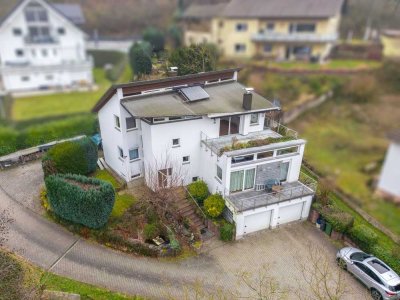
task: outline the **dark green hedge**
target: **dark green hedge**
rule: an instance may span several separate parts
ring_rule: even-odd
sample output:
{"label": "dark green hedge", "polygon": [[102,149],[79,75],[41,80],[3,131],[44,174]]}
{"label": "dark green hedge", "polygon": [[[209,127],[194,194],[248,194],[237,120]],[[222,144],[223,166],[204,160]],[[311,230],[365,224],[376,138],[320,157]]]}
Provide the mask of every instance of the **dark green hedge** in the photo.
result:
{"label": "dark green hedge", "polygon": [[226,223],[220,227],[220,239],[223,241],[232,241],[234,238],[235,227],[233,224],[226,222],[228,223]]}
{"label": "dark green hedge", "polygon": [[97,147],[91,140],[92,139],[86,137],[79,140],[63,142],[52,147],[42,159],[42,165],[45,178],[46,177],[52,174],[60,173],[63,174],[76,174],[87,175],[94,172],[96,169],[98,156]]}
{"label": "dark green hedge", "polygon": [[0,156],[4,155],[23,149],[43,144],[54,141],[73,137],[79,135],[92,135],[98,131],[98,127],[97,116],[90,114],[84,115],[49,122],[45,122],[42,124],[29,126],[19,130],[9,127],[0,127]]}
{"label": "dark green hedge", "polygon": [[47,176],[45,181],[48,199],[51,208],[55,214],[64,219],[92,228],[96,229],[100,228],[106,224],[114,206],[115,198],[115,193],[111,184],[104,181],[93,178],[89,178],[81,175],[61,174]]}
{"label": "dark green hedge", "polygon": [[349,231],[351,239],[363,250],[369,252],[371,251],[374,246],[375,246],[378,239],[378,237],[376,233],[370,228],[364,225],[358,225],[354,227]]}
{"label": "dark green hedge", "polygon": [[200,180],[197,181],[192,183],[187,186],[188,190],[192,197],[197,201],[200,206],[203,206],[204,202],[204,200],[208,197],[209,193],[208,187],[206,183],[204,181]]}
{"label": "dark green hedge", "polygon": [[346,233],[348,231],[353,227],[354,223],[354,217],[350,214],[339,209],[339,208],[332,206],[329,206],[321,208],[320,212],[326,221],[330,223],[335,231],[342,233]]}

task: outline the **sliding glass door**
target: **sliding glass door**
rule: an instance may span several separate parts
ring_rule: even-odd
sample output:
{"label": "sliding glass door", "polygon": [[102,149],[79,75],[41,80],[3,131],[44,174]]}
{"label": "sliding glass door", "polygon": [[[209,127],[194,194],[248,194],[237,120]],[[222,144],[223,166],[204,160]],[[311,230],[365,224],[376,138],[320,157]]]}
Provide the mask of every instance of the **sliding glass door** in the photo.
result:
{"label": "sliding glass door", "polygon": [[240,125],[240,116],[232,116],[230,117],[221,117],[220,120],[220,127],[219,136],[223,136],[232,134],[236,134],[239,133]]}
{"label": "sliding glass door", "polygon": [[233,192],[232,193],[255,188],[254,187],[255,175],[255,169],[249,169],[247,170],[243,170],[231,172],[230,183],[230,192]]}

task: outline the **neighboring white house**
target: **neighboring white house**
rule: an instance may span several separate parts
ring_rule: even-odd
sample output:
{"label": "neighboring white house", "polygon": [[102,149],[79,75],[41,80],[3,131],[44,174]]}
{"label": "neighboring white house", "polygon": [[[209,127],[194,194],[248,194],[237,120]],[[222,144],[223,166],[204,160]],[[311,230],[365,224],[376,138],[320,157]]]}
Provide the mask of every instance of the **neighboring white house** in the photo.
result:
{"label": "neighboring white house", "polygon": [[85,43],[86,35],[78,26],[85,22],[79,5],[67,4],[51,4],[44,0],[25,0],[20,2],[13,9],[0,20],[0,88],[10,92],[41,90],[52,88],[78,88],[84,86],[90,86],[93,82],[92,72],[93,64],[91,58],[87,56]]}
{"label": "neighboring white house", "polygon": [[392,141],[387,152],[383,167],[380,178],[378,184],[378,191],[382,196],[389,197],[395,199],[395,201],[400,203],[400,130],[389,134],[389,139]]}
{"label": "neighboring white house", "polygon": [[[105,160],[110,167],[128,182],[139,177],[144,177],[147,184],[153,189],[170,185],[174,182],[188,184],[201,178],[207,183],[211,193],[221,193],[226,201],[225,218],[235,222],[237,239],[252,232],[307,218],[310,208],[315,187],[311,182],[300,183],[302,159],[306,140],[299,139],[296,132],[281,125],[265,116],[278,112],[280,109],[258,94],[237,82],[238,68],[149,81],[137,82],[112,86],[100,100],[93,110],[98,113]],[[283,186],[274,186],[274,192],[266,191],[266,184],[275,180]]]}

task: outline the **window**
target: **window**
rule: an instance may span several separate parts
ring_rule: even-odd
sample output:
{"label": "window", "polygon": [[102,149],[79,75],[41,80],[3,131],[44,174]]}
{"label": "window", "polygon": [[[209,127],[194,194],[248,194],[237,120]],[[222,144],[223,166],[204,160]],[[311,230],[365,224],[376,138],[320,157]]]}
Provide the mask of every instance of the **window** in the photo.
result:
{"label": "window", "polygon": [[271,53],[273,48],[274,47],[270,44],[264,44],[263,49],[264,53]]}
{"label": "window", "polygon": [[51,42],[53,41],[50,35],[50,28],[47,26],[29,26],[28,30],[29,34],[29,41],[32,42],[36,43],[47,42]]}
{"label": "window", "polygon": [[24,51],[21,49],[17,49],[16,48],[15,53],[17,57],[23,57],[24,55]]}
{"label": "window", "polygon": [[254,155],[247,155],[245,156],[238,156],[232,157],[231,162],[232,160],[232,164],[240,163],[243,162],[250,161],[254,160]]}
{"label": "window", "polygon": [[30,77],[28,76],[23,76],[22,78],[21,76],[21,81],[25,82],[30,81]]}
{"label": "window", "polygon": [[246,45],[244,44],[235,44],[235,52],[237,53],[241,53],[246,52]]}
{"label": "window", "polygon": [[237,23],[236,26],[236,31],[240,32],[244,32],[247,31],[247,30],[248,27],[246,23]]}
{"label": "window", "polygon": [[169,117],[169,119],[168,117],[169,121],[174,121],[181,120],[184,118],[182,117]]}
{"label": "window", "polygon": [[284,155],[288,154],[297,153],[298,151],[298,147],[290,147],[292,148],[287,148],[278,150],[277,153],[278,157],[280,155]]}
{"label": "window", "polygon": [[65,28],[59,27],[61,28],[57,28],[59,29],[57,30],[59,35],[64,35],[65,33]]}
{"label": "window", "polygon": [[231,172],[230,183],[230,192],[237,192],[254,188],[255,174],[255,168],[252,169],[244,170],[243,170]]}
{"label": "window", "polygon": [[158,171],[158,181],[159,187],[165,188],[169,186],[170,186],[171,182],[172,170],[173,172],[172,168],[167,168],[169,169],[163,169]]}
{"label": "window", "polygon": [[279,178],[281,182],[283,182],[287,181],[287,179],[289,168],[290,163],[288,162],[283,162],[285,163],[281,163],[280,168],[280,178]]}
{"label": "window", "polygon": [[274,31],[275,27],[275,24],[273,23],[268,23],[266,27],[268,31]]}
{"label": "window", "polygon": [[130,161],[135,160],[139,158],[139,152],[138,148],[132,148],[134,149],[130,149],[129,152],[129,157]]}
{"label": "window", "polygon": [[259,123],[259,114],[257,113],[253,113],[252,115],[251,113],[250,124],[251,125],[258,125]]}
{"label": "window", "polygon": [[274,151],[269,151],[265,152],[259,153],[257,155],[257,159],[263,159],[273,157],[274,153]]}
{"label": "window", "polygon": [[303,24],[297,24],[296,32],[315,32],[316,29],[316,25],[312,23],[305,23]]}
{"label": "window", "polygon": [[120,129],[120,118],[118,116],[114,115],[114,124],[115,128]]}
{"label": "window", "polygon": [[379,261],[377,260],[372,260],[368,262],[368,264],[381,274],[383,274],[391,270],[385,265]]}
{"label": "window", "polygon": [[48,17],[47,12],[40,4],[33,2],[32,2],[26,7],[25,12],[25,18],[27,22],[46,22],[48,21]]}
{"label": "window", "polygon": [[172,140],[172,146],[175,147],[179,147],[180,145],[180,139],[178,138],[176,138]]}
{"label": "window", "polygon": [[130,117],[126,118],[126,126],[127,130],[132,130],[137,128],[136,119],[133,117]]}
{"label": "window", "polygon": [[233,116],[231,117],[224,117],[220,118],[220,128],[219,135],[222,136],[226,135],[235,134],[239,133],[240,123],[240,116]]}
{"label": "window", "polygon": [[118,151],[119,157],[123,159],[124,157],[123,149],[122,148],[118,146]]}
{"label": "window", "polygon": [[365,260],[366,259],[370,258],[371,256],[363,252],[356,252],[354,253],[350,256],[351,261],[352,260],[359,261],[361,262]]}
{"label": "window", "polygon": [[218,179],[222,180],[222,168],[217,165],[217,167],[216,174]]}
{"label": "window", "polygon": [[42,49],[41,53],[42,51],[42,56],[45,57],[47,57],[48,53],[47,49]]}
{"label": "window", "polygon": [[19,28],[13,28],[13,34],[16,36],[21,36],[22,34],[22,30]]}
{"label": "window", "polygon": [[156,123],[162,122],[166,121],[166,118],[153,118],[153,122]]}
{"label": "window", "polygon": [[183,162],[183,164],[187,164],[190,163],[190,156],[183,156],[182,160]]}

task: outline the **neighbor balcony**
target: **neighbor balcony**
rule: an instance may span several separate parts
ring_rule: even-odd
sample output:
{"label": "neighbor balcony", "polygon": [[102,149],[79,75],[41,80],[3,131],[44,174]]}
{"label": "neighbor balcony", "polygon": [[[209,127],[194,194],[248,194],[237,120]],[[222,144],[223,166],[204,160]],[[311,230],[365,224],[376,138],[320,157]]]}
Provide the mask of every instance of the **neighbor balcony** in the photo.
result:
{"label": "neighbor balcony", "polygon": [[329,34],[307,33],[302,33],[296,32],[288,33],[263,31],[256,34],[251,37],[254,42],[311,42],[318,43],[335,42],[338,38],[337,34]]}
{"label": "neighbor balcony", "polygon": [[285,126],[274,121],[270,121],[268,125],[261,131],[249,133],[247,135],[237,134],[223,136],[216,138],[211,138],[201,131],[201,144],[204,145],[216,155],[221,156],[225,153],[235,152],[247,152],[253,148],[261,147],[271,145],[285,143],[298,140],[298,133],[295,131]]}
{"label": "neighbor balcony", "polygon": [[228,207],[237,213],[279,203],[281,202],[288,201],[307,196],[311,196],[314,195],[317,188],[317,182],[313,179],[302,172],[298,181],[283,183],[276,192],[267,192],[265,187],[259,185],[254,189],[246,191],[228,194],[230,193],[225,190],[225,198]]}

